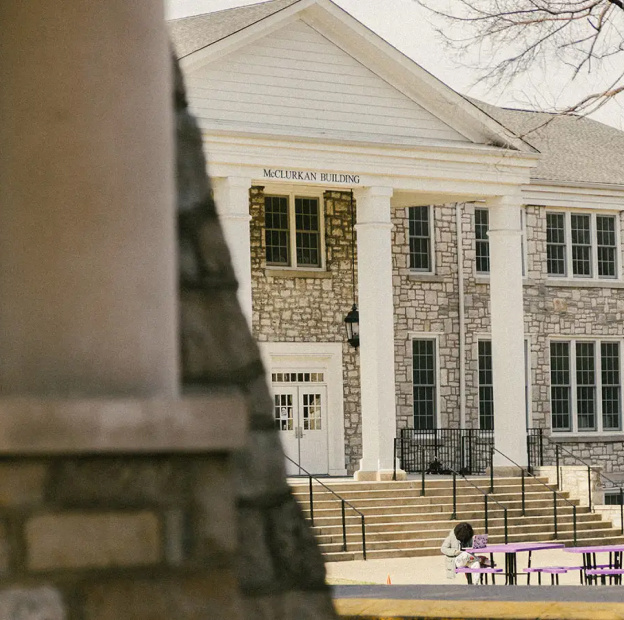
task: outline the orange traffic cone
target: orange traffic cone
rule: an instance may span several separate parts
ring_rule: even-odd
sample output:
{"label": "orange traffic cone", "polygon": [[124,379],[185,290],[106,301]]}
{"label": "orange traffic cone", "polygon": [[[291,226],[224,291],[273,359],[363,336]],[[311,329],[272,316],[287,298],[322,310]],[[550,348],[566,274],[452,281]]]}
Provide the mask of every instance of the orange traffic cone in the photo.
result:
{"label": "orange traffic cone", "polygon": [[391,585],[391,579],[389,574],[388,573],[387,580],[387,585]]}

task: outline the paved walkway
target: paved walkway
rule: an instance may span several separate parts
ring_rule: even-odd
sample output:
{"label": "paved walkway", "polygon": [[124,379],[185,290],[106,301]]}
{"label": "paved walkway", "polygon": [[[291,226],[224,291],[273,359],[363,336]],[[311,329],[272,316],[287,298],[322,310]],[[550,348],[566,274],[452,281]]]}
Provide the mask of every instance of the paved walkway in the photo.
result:
{"label": "paved walkway", "polygon": [[[531,579],[531,586],[504,586],[504,576],[499,576],[497,586],[468,586],[463,576],[452,580],[445,579],[444,556],[405,558],[331,563],[327,564],[328,583],[333,584],[333,594],[337,610],[343,620],[381,619],[386,620],[465,620],[469,619],[514,620],[624,620],[624,586],[579,586],[579,571],[560,575],[560,586],[538,585],[535,574]],[[532,566],[575,565],[581,557],[559,550],[533,552]],[[518,555],[519,570],[526,566],[528,553]],[[549,584],[550,576],[543,576],[543,581]],[[392,585],[385,585],[389,576]],[[526,584],[526,578],[520,578],[522,584]]]}

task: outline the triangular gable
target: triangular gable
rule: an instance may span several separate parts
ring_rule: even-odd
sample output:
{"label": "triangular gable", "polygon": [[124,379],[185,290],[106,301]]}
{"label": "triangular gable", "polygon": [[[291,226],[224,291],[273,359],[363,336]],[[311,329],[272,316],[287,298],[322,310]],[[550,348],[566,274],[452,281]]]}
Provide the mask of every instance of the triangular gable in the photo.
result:
{"label": "triangular gable", "polygon": [[203,127],[265,134],[379,142],[393,144],[471,142],[528,151],[534,150],[493,119],[431,75],[329,0],[299,0],[291,4],[279,0],[265,4],[286,6],[264,18],[192,53],[183,59],[191,103]]}

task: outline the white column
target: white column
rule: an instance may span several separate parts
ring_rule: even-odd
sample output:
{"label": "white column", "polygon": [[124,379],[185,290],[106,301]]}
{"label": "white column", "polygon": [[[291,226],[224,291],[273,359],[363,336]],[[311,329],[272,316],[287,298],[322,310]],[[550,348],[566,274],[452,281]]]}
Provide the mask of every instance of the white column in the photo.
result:
{"label": "white column", "polygon": [[0,266],[0,390],[3,394],[58,395],[176,395],[178,388],[178,358],[174,151],[171,62],[162,4],[148,0],[112,0],[98,6],[89,0],[68,0],[60,3],[37,0],[28,3],[0,1]]}
{"label": "white column", "polygon": [[250,250],[250,200],[249,191],[251,187],[251,179],[243,177],[213,178],[213,187],[216,206],[225,238],[229,249],[238,283],[238,296],[239,302],[250,327],[252,323],[251,255]]}
{"label": "white column", "polygon": [[393,443],[396,433],[396,405],[395,392],[393,284],[392,280],[391,199],[393,189],[385,187],[370,187],[357,192],[357,224],[358,298],[360,326],[360,360],[362,444],[363,456],[355,476],[357,480],[386,479],[391,478],[394,462]]}
{"label": "white column", "polygon": [[[522,276],[521,209],[520,197],[513,195],[489,200],[490,278],[491,321],[494,404],[494,439],[496,448],[520,465],[527,465],[526,415],[525,410],[524,341],[524,322]],[[514,467],[509,461],[495,452],[494,466],[501,468]]]}

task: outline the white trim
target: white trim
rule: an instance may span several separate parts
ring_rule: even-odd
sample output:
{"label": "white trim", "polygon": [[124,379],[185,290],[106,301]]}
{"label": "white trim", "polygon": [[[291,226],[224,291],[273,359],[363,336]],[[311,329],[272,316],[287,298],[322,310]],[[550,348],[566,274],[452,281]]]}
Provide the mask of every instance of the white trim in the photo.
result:
{"label": "white trim", "polygon": [[534,206],[570,208],[601,210],[611,210],[620,211],[624,210],[624,187],[620,185],[607,185],[587,183],[580,183],[552,182],[536,179],[529,184],[522,187],[522,197],[523,203],[529,206]]}
{"label": "white trim", "polygon": [[[263,258],[266,271],[275,270],[308,271],[321,272],[326,271],[325,224],[325,208],[324,191],[319,188],[299,188],[292,186],[283,186],[275,191],[267,191],[266,186],[263,194],[264,198],[269,197],[288,197],[288,222],[290,265],[270,264],[266,263],[266,252]],[[295,198],[308,198],[318,200],[319,214],[319,242],[320,266],[304,265],[296,265],[296,231]],[[266,219],[262,224],[262,233],[266,234]]]}
{"label": "white trim", "polygon": [[412,428],[414,425],[415,413],[414,408],[413,385],[413,340],[433,340],[435,343],[434,362],[435,366],[435,378],[436,382],[435,387],[435,427],[436,429],[441,427],[441,402],[440,389],[441,385],[440,350],[440,338],[444,332],[408,332],[408,357],[410,361],[412,393],[411,400],[412,417],[411,422]]}
{"label": "white trim", "polygon": [[[551,275],[546,272],[546,285],[552,284],[556,282],[576,283],[580,286],[591,283],[600,283],[607,286],[611,283],[618,283],[622,281],[621,232],[620,214],[616,211],[606,210],[600,212],[584,209],[545,208],[545,215],[558,213],[564,215],[564,227],[566,262],[566,272],[564,276]],[[573,276],[572,240],[571,217],[573,215],[585,215],[590,217],[590,230],[591,276]],[[598,265],[597,252],[598,244],[596,220],[598,216],[602,217],[609,216],[613,217],[615,221],[615,257],[616,261],[614,277],[598,276]],[[546,253],[549,245],[546,241]],[[548,225],[546,220],[546,230]],[[547,262],[547,252],[545,258]]]}
{"label": "white trim", "polygon": [[[434,205],[418,205],[406,207],[407,225],[407,239],[409,254],[409,266],[410,276],[434,276],[437,274],[436,267],[436,256],[435,223],[436,225],[435,214],[436,209]],[[410,224],[410,209],[415,208],[424,208],[425,206],[428,210],[429,240],[429,254],[430,268],[427,270],[420,270],[411,267]]]}
{"label": "white trim", "polygon": [[267,379],[270,386],[271,369],[275,366],[316,370],[325,373],[325,381],[327,388],[327,418],[329,474],[336,476],[344,476],[347,472],[345,465],[345,437],[344,414],[343,371],[343,342],[337,343],[286,342],[260,342],[259,346],[268,375]]}
{"label": "white trim", "polygon": [[[596,437],[620,435],[624,432],[624,374],[622,364],[624,357],[624,339],[616,336],[584,335],[567,336],[558,334],[547,337],[548,367],[548,399],[550,414],[548,421],[551,434],[555,437],[564,437],[587,436]],[[563,342],[569,344],[570,384],[570,402],[571,430],[556,430],[552,428],[552,389],[551,346],[552,342]],[[577,342],[594,343],[595,403],[596,430],[578,428],[578,417],[576,391],[577,384],[576,373],[576,346]],[[620,429],[603,431],[602,398],[602,379],[601,372],[602,358],[600,345],[604,342],[618,343],[620,384]]]}

